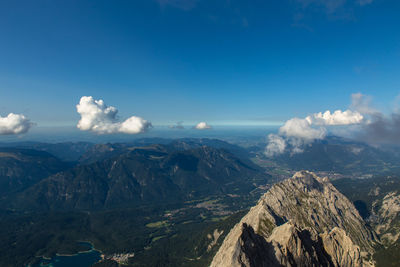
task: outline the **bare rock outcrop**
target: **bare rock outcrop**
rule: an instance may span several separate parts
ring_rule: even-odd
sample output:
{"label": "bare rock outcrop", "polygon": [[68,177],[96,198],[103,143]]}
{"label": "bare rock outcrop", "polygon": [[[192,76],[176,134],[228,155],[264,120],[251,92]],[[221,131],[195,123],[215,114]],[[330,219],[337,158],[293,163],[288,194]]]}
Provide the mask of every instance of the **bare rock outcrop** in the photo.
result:
{"label": "bare rock outcrop", "polygon": [[252,208],[249,212],[229,233],[211,263],[211,267],[236,266],[363,266],[374,266],[370,258],[374,251],[373,246],[376,235],[365,223],[352,203],[333,186],[328,180],[317,177],[314,173],[303,171],[296,173],[293,177],[275,185],[261,197],[257,205]]}
{"label": "bare rock outcrop", "polygon": [[399,239],[400,235],[400,193],[395,191],[387,194],[381,199],[376,200],[373,204],[373,215],[371,221],[374,226],[375,230],[380,236],[383,245],[388,246],[394,243]]}

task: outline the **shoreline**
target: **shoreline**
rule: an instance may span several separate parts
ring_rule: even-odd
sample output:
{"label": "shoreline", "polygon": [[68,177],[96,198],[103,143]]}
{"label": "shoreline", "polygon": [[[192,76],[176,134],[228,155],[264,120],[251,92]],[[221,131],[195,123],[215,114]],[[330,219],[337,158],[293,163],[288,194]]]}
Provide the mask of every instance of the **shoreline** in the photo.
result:
{"label": "shoreline", "polygon": [[85,243],[90,244],[91,248],[88,250],[78,251],[77,253],[71,254],[63,254],[57,253],[54,255],[59,256],[66,256],[64,257],[76,256],[80,254],[90,253],[91,252],[96,251],[100,253],[100,255],[103,255],[103,252],[100,250],[95,248],[92,242],[90,241],[79,240],[78,243]]}
{"label": "shoreline", "polygon": [[[108,259],[121,263],[118,259],[115,259],[112,257],[116,255],[119,256],[119,254],[113,254],[108,256],[100,250],[95,248],[92,242],[88,241],[79,240],[78,243],[84,243],[89,244],[91,248],[88,250],[78,251],[77,253],[71,254],[67,254],[55,253],[55,255],[51,257],[47,257],[43,255],[41,256],[36,256],[41,258],[41,263],[40,261],[39,266],[48,266],[52,265],[52,261],[57,257],[73,257],[78,256],[81,254],[85,254],[93,252],[95,252],[99,253],[99,260],[96,261],[92,264],[101,262],[107,259]],[[135,253],[123,253],[120,255],[124,254],[128,254],[133,257]],[[43,261],[48,261],[48,263],[43,263]]]}
{"label": "shoreline", "polygon": [[[85,243],[90,244],[91,249],[79,251],[77,253],[71,254],[67,254],[55,253],[55,255],[51,257],[43,256],[45,255],[38,256],[36,257],[40,257],[42,261],[51,261],[55,259],[57,257],[71,257],[78,256],[81,254],[85,254],[93,252],[98,252],[99,254],[100,260],[98,261],[96,261],[96,263],[101,261],[104,257],[104,255],[102,251],[98,249],[96,249],[91,241],[89,241],[79,240],[78,243]],[[44,265],[41,263],[40,263],[39,262],[40,266]],[[46,266],[48,265],[52,263],[50,263],[45,265],[43,266]]]}

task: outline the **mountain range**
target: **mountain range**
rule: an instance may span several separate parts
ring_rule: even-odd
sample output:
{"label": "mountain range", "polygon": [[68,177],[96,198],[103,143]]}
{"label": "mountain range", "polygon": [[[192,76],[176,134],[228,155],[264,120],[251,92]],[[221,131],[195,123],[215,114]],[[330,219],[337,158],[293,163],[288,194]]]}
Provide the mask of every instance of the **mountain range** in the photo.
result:
{"label": "mountain range", "polygon": [[181,150],[173,149],[169,146],[159,145],[154,145],[146,147],[130,148],[125,152],[109,158],[85,165],[79,165],[71,169],[57,173],[45,179],[18,195],[16,203],[24,207],[43,210],[50,209],[70,209],[87,210],[137,205],[187,201],[213,195],[240,194],[251,191],[258,185],[266,183],[269,176],[261,171],[259,167],[249,162],[245,163],[226,150],[203,146]]}
{"label": "mountain range", "polygon": [[272,163],[282,169],[287,169],[297,171],[303,170],[333,172],[353,176],[358,175],[373,174],[389,172],[393,170],[400,171],[400,156],[398,152],[398,147],[377,147],[364,143],[333,136],[331,136],[323,140],[317,140],[304,146],[301,153],[293,153],[290,147],[280,154],[270,157],[265,156],[265,144],[263,143],[251,148],[252,154],[256,156],[261,162],[266,161],[264,165],[268,167]]}
{"label": "mountain range", "polygon": [[25,189],[50,175],[66,169],[70,167],[70,164],[63,162],[51,154],[43,151],[39,151],[31,149],[11,148],[0,148],[0,197],[14,193]]}
{"label": "mountain range", "polygon": [[[115,254],[134,251],[135,256],[124,263],[131,266],[209,266],[285,266],[395,266],[399,261],[400,242],[398,232],[400,228],[400,179],[398,175],[398,155],[395,148],[380,148],[357,142],[332,137],[306,146],[303,153],[292,154],[286,153],[269,159],[264,155],[262,146],[241,146],[214,139],[140,139],[127,143],[94,144],[90,143],[61,143],[57,144],[33,143],[0,144],[0,202],[1,252],[9,257],[0,257],[0,264],[6,266],[26,265],[40,262],[41,256],[51,257],[60,252],[69,254],[79,251],[77,240],[89,240],[108,257]],[[329,174],[334,179],[320,178],[312,172],[300,171],[288,180],[288,174],[303,168]],[[96,266],[111,262],[109,258]]]}

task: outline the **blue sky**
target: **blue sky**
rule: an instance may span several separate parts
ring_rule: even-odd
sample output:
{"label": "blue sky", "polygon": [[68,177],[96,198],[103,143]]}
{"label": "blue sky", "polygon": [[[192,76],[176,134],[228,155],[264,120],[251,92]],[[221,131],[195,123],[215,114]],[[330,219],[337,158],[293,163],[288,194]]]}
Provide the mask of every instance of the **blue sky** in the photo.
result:
{"label": "blue sky", "polygon": [[303,117],[307,114],[326,110],[345,109],[349,106],[351,93],[360,92],[373,96],[375,105],[381,110],[389,111],[400,91],[400,2],[396,0],[351,1],[347,0],[287,0],[265,1],[199,0],[65,1],[16,1],[0,1],[0,115],[4,116],[11,112],[24,114],[39,126],[73,126],[80,120],[75,108],[81,96],[89,95],[119,109],[119,117],[140,116],[156,125],[167,125],[181,120],[188,124],[203,121],[216,125],[277,125],[294,116]]}

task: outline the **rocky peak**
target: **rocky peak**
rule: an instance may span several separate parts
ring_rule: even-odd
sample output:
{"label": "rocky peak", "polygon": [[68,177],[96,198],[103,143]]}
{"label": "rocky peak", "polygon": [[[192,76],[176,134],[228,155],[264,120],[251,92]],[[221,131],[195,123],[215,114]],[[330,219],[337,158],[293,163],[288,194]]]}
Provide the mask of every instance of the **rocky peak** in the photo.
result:
{"label": "rocky peak", "polygon": [[275,185],[261,197],[257,205],[252,208],[249,212],[229,233],[214,258],[211,266],[369,266],[373,265],[369,260],[373,250],[372,245],[376,235],[365,223],[351,202],[337,190],[328,180],[317,177],[314,173],[304,171],[296,173],[293,177]]}
{"label": "rocky peak", "polygon": [[322,184],[329,181],[326,178],[322,179],[315,175],[314,173],[306,171],[299,171],[298,173],[297,171],[289,181],[300,189],[301,187],[306,193],[307,191],[316,190],[321,191],[323,188]]}

